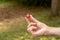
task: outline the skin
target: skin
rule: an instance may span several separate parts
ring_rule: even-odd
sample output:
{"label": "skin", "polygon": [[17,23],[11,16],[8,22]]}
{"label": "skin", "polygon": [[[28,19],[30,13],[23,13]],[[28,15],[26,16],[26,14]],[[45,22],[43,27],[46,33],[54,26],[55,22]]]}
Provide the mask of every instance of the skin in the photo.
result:
{"label": "skin", "polygon": [[[50,27],[43,23],[34,18],[31,14],[29,20],[26,16],[25,18],[27,23],[28,23],[27,27],[27,31],[33,35],[31,36],[46,36],[44,35],[51,36],[60,36],[60,28]],[[31,20],[31,21],[30,22],[30,20]]]}

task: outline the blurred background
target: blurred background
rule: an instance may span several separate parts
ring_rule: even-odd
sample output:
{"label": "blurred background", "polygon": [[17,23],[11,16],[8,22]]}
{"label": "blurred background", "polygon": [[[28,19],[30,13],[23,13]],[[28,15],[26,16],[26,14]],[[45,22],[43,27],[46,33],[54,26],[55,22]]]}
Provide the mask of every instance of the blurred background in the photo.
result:
{"label": "blurred background", "polygon": [[44,36],[34,37],[29,33],[28,33],[26,29],[27,29],[27,24],[24,18],[26,14],[26,13],[30,13],[31,14],[37,19],[42,22],[43,22],[49,26],[52,27],[60,27],[60,0],[0,0],[0,40],[60,40],[60,37],[56,36]]}

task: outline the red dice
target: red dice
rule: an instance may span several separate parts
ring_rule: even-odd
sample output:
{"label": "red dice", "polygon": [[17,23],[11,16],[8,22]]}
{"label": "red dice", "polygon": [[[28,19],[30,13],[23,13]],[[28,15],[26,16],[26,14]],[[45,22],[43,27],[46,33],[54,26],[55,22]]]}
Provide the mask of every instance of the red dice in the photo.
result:
{"label": "red dice", "polygon": [[30,18],[30,14],[26,14],[26,18],[30,19],[28,18]]}

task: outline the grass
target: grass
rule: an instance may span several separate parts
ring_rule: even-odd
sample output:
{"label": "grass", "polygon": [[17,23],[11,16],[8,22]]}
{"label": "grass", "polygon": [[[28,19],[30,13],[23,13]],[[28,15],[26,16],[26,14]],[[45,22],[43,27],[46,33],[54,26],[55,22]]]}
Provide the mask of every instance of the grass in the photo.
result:
{"label": "grass", "polygon": [[[60,40],[60,38],[55,36],[54,38],[54,36],[50,37],[52,36],[45,36],[35,37],[31,36],[31,34],[27,32],[26,28],[28,27],[26,27],[27,25],[24,19],[24,17],[23,15],[21,20],[20,18],[21,21],[17,22],[16,27],[14,28],[10,28],[9,30],[2,32],[0,32],[0,40]],[[31,12],[32,15],[37,19],[42,22],[46,23],[47,25],[54,26],[60,26],[60,22],[59,24],[60,21],[57,20],[60,20],[60,19],[55,18],[57,19],[53,18],[54,19],[50,20],[48,15],[50,14],[47,14],[51,12],[47,10],[48,11],[45,11],[41,12],[43,11],[39,12],[41,11],[37,12],[37,14],[32,11]],[[44,13],[45,13],[45,14],[44,15]],[[56,21],[55,22],[55,20],[56,20]],[[12,23],[12,25],[13,25],[13,24]]]}
{"label": "grass", "polygon": [[[26,14],[21,14],[21,16],[20,16],[16,19],[13,18],[13,20],[11,19],[12,20],[8,19],[13,22],[11,25],[9,23],[11,22],[6,23],[8,24],[4,23],[9,27],[10,26],[10,28],[5,31],[1,31],[0,34],[0,40],[60,40],[60,37],[54,36],[44,36],[34,37],[29,33],[28,33],[26,29],[27,29],[27,24],[24,18],[24,15]],[[36,19],[47,24],[47,25],[55,27],[59,27],[60,25],[60,18],[58,17],[53,17],[52,19],[49,17],[50,13],[50,9],[48,7],[48,9],[37,7],[39,8],[34,7],[36,8],[32,7],[33,8],[27,8],[23,9],[22,13],[23,12],[27,10],[28,10],[28,12],[32,14]],[[3,28],[2,30],[4,30]]]}

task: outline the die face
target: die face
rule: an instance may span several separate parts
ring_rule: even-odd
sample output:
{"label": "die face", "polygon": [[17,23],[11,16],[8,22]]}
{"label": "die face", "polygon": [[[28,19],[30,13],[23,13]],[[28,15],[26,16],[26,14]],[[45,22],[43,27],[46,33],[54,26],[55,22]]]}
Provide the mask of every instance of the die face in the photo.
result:
{"label": "die face", "polygon": [[30,18],[30,14],[26,14],[26,18],[30,19],[28,18]]}

